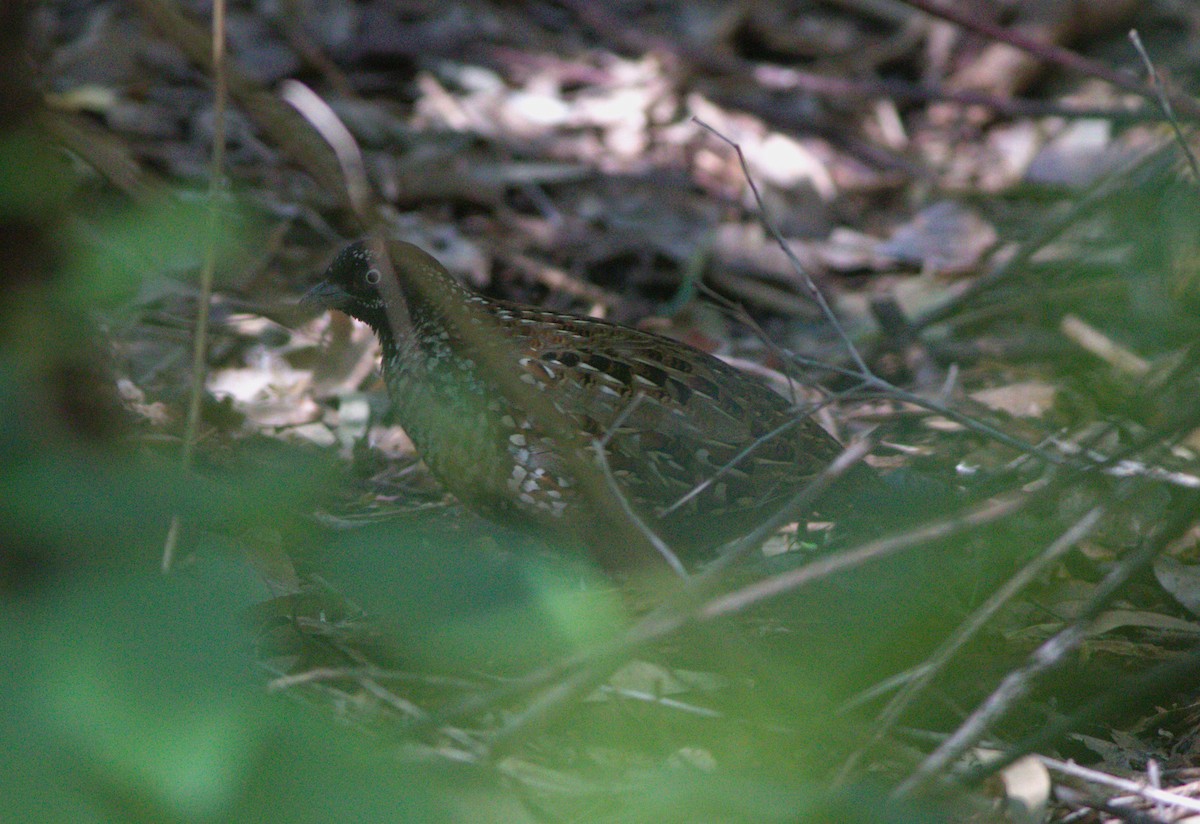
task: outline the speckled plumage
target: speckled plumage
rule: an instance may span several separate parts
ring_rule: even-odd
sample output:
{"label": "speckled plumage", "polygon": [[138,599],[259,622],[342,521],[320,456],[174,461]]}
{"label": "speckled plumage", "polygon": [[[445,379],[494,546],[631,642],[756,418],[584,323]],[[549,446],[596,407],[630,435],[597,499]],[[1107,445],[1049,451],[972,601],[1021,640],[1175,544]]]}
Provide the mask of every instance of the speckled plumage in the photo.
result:
{"label": "speckled plumage", "polygon": [[[799,417],[784,398],[718,359],[674,340],[608,322],[487,299],[460,287],[436,260],[411,244],[390,245],[403,307],[389,306],[380,283],[384,270],[362,242],[343,248],[306,300],[341,310],[369,324],[382,340],[385,378],[400,420],[433,474],[466,505],[500,521],[581,532],[602,530],[605,516],[590,511],[563,452],[608,436],[607,461],[619,488],[646,523],[681,552],[710,548],[746,532],[775,510],[842,451],[837,441],[811,419]],[[532,415],[513,403],[479,365],[479,346],[494,346],[516,367],[520,382],[548,398],[565,422],[587,436],[568,448]],[[489,321],[470,320],[479,330],[454,329],[439,307],[445,299],[480,308]],[[434,295],[414,287],[410,273],[419,267],[433,273]],[[677,502],[705,480],[712,483],[680,506]],[[760,439],[761,443],[724,472],[719,470]]]}

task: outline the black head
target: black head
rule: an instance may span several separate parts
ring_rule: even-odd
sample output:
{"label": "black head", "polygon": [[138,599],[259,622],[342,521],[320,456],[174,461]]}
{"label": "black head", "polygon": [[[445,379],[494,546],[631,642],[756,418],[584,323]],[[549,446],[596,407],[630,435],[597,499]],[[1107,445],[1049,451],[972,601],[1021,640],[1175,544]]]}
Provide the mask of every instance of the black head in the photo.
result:
{"label": "black head", "polygon": [[387,241],[386,261],[372,241],[360,240],[346,246],[336,256],[325,272],[323,280],[306,293],[301,302],[340,310],[368,324],[384,338],[391,334],[391,322],[397,322],[405,329],[405,320],[419,321],[423,318],[440,318],[441,307],[462,302],[469,295],[435,258],[413,244],[395,240]]}
{"label": "black head", "polygon": [[384,271],[367,241],[356,241],[343,248],[336,256],[326,270],[322,281],[313,286],[301,299],[301,304],[313,304],[342,311],[377,328],[387,322],[386,303],[378,289]]}

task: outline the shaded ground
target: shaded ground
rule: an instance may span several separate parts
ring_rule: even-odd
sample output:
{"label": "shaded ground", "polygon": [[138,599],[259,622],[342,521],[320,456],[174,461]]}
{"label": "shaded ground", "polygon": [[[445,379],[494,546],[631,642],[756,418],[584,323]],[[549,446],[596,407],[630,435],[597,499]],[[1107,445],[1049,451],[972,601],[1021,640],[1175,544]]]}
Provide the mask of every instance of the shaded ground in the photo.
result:
{"label": "shaded ground", "polygon": [[[302,703],[316,705],[269,765],[311,783],[294,803],[309,816],[406,803],[435,820],[902,820],[896,789],[915,805],[910,820],[1181,820],[1197,780],[1196,197],[1186,144],[1174,141],[1127,35],[1135,27],[1168,92],[1191,90],[1200,64],[1200,8],[1169,2],[959,4],[969,28],[919,14],[903,3],[242,4],[229,11],[230,100],[225,199],[193,474],[177,478],[170,468],[185,437],[197,274],[206,254],[204,196],[218,123],[209,68],[206,8],[80,1],[32,11],[31,51],[46,105],[33,105],[44,143],[69,149],[69,167],[33,163],[28,234],[12,233],[14,250],[54,248],[42,288],[33,267],[14,266],[33,297],[12,313],[5,370],[15,374],[3,534],[70,584],[41,591],[11,562],[6,595],[29,586],[46,617],[34,637],[94,639],[110,649],[93,671],[55,641],[15,655],[18,696],[53,678],[129,697],[132,731],[69,739],[72,767],[92,777],[71,803],[119,815],[143,806],[182,819],[258,814],[239,779],[214,780],[199,813],[174,795],[173,777],[134,781],[145,761],[176,764],[155,743],[182,736],[143,707],[124,655],[218,694],[234,673],[207,671],[244,630],[223,625],[248,612],[258,659],[273,689],[298,698],[262,708],[261,678],[248,689],[241,735],[207,718],[184,727],[210,743],[216,761],[268,747]],[[359,233],[329,146],[280,95],[284,80],[301,80],[331,106],[361,148],[367,178],[390,215],[389,230],[432,251],[457,276],[491,296],[595,315],[674,336],[819,406],[819,421],[846,442],[870,436],[868,463],[959,491],[952,511],[900,480],[886,530],[865,537],[803,524],[664,607],[634,581],[621,586],[529,538],[498,531],[455,505],[428,474],[402,430],[391,421],[367,329],[296,304],[341,242]],[[180,595],[203,627],[175,626],[176,594],[149,596],[163,583],[124,578],[129,567],[148,569],[174,514],[180,516],[177,576],[221,597]],[[120,715],[108,698],[47,704],[46,717],[102,726]],[[98,336],[56,347],[64,317],[97,320]],[[328,773],[291,754],[317,742],[337,750]],[[99,425],[103,386],[117,384],[112,430]],[[163,707],[209,706],[185,690],[164,689]],[[105,341],[108,373],[76,354]],[[1197,112],[1189,97],[1172,101],[1185,133]],[[145,622],[128,624],[129,599],[148,599]],[[323,740],[333,715],[354,729],[348,737]],[[949,799],[927,791],[932,778],[956,777]],[[999,752],[1023,759],[986,783]],[[170,652],[192,647],[206,654],[176,668]],[[347,773],[376,781],[368,793],[342,783]],[[1003,43],[986,23],[1036,43]],[[47,181],[70,178],[71,193],[58,197]],[[845,341],[811,292],[825,296]]]}

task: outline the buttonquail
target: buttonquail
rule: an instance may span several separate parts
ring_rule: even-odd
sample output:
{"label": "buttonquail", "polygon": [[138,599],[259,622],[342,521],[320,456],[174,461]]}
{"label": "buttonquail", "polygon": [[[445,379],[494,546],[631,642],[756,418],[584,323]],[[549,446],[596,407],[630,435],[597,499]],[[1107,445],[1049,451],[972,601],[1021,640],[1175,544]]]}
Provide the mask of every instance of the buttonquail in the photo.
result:
{"label": "buttonquail", "polygon": [[[341,249],[320,282],[305,295],[304,301],[340,310],[370,325],[382,342],[384,375],[399,419],[434,476],[467,506],[496,521],[574,535],[590,545],[612,535],[606,528],[621,512],[599,513],[577,478],[580,461],[597,462],[592,445],[599,439],[606,444],[607,470],[632,509],[679,554],[694,556],[750,531],[830,463],[842,449],[833,437],[769,388],[718,359],[672,339],[609,322],[486,298],[461,287],[433,257],[409,243],[389,243],[390,266],[364,241]],[[558,429],[494,377],[496,363],[509,366],[526,394],[550,400]],[[470,309],[455,322],[446,308],[451,303]]]}

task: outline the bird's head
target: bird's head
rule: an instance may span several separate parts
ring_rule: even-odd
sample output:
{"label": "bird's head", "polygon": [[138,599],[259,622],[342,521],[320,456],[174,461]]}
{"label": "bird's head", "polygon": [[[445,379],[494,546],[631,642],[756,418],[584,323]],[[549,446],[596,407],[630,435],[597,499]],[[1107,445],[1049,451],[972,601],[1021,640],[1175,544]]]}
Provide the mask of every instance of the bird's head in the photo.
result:
{"label": "bird's head", "polygon": [[386,302],[379,290],[379,285],[384,275],[384,269],[367,241],[356,241],[341,249],[325,271],[323,279],[309,290],[301,300],[301,305],[316,305],[339,310],[367,323],[376,328],[387,322]]}

